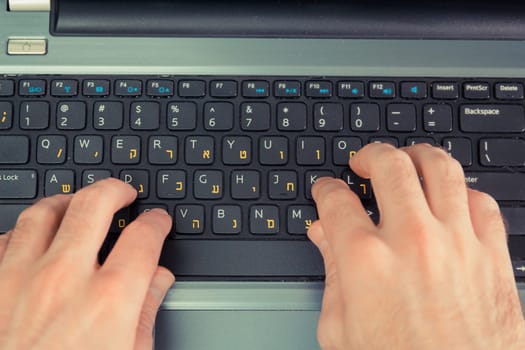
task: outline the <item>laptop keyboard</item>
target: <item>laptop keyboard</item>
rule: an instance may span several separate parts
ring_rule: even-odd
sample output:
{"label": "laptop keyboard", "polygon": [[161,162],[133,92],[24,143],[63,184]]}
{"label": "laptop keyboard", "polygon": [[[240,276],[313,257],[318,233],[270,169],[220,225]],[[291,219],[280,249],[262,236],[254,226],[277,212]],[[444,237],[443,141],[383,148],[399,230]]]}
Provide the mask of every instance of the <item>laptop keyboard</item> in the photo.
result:
{"label": "laptop keyboard", "polygon": [[[0,79],[0,232],[11,228],[20,212],[38,198],[61,193],[72,193],[98,180],[109,177],[121,178],[139,191],[136,203],[116,214],[111,228],[110,241],[138,214],[153,207],[163,207],[173,215],[175,224],[169,240],[201,242],[210,241],[233,242],[270,241],[275,245],[281,242],[307,241],[306,233],[309,226],[317,217],[310,190],[317,178],[324,176],[340,177],[359,195],[373,220],[379,219],[370,182],[356,176],[347,166],[349,158],[368,142],[384,142],[399,146],[425,142],[441,146],[463,165],[469,186],[490,193],[499,201],[509,229],[509,244],[517,278],[525,276],[525,140],[524,81],[515,79],[407,78],[245,77],[77,76],[13,76]],[[251,275],[248,268],[242,275]],[[163,254],[171,254],[167,247]]]}

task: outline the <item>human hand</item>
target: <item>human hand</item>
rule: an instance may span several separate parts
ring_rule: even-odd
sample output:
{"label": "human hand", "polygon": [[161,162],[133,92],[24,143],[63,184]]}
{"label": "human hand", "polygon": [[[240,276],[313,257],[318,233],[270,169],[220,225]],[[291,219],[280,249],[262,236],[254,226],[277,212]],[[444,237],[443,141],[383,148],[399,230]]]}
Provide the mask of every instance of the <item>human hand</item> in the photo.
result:
{"label": "human hand", "polygon": [[97,254],[110,226],[114,213],[133,202],[137,194],[133,188],[116,179],[106,179],[84,188],[72,196],[60,195],[40,200],[21,214],[13,230],[0,237],[0,349],[11,350],[130,349],[139,350],[152,349],[152,335],[155,316],[165,294],[174,281],[173,275],[166,269],[158,266],[158,260],[163,242],[171,226],[171,219],[165,211],[156,209],[141,215],[124,230],[103,266],[98,265]]}
{"label": "human hand", "polygon": [[311,226],[308,235],[321,251],[325,263],[326,282],[318,331],[319,343],[324,350],[383,349],[424,350],[431,349],[492,350],[499,349],[512,350],[525,348],[525,326],[506,243],[506,233],[497,203],[489,195],[466,188],[462,167],[441,149],[427,145],[418,145],[402,149],[383,144],[372,144],[365,147],[351,159],[350,166],[357,175],[371,179],[381,216],[380,222],[376,227],[370,219],[358,199],[341,180],[321,179],[313,186],[312,193],[316,202],[320,219]]}

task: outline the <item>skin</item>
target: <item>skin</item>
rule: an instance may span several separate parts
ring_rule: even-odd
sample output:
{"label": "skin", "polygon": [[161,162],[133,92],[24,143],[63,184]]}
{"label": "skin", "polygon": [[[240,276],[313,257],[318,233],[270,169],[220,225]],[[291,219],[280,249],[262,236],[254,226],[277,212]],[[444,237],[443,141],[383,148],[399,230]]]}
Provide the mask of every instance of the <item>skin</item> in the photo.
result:
{"label": "skin", "polygon": [[[461,167],[442,150],[426,145],[420,145],[400,150],[384,144],[373,144],[365,147],[351,160],[350,166],[359,176],[371,179],[381,214],[381,222],[377,226],[372,223],[358,199],[341,180],[322,178],[312,188],[320,219],[311,226],[308,235],[324,256],[326,283],[318,332],[319,341],[323,350],[382,349],[477,349],[525,349],[525,326],[506,245],[505,229],[496,203],[490,196],[466,188]],[[106,179],[81,190],[72,196],[57,196],[41,200],[21,214],[14,229],[0,238],[0,350],[151,349],[153,325],[157,310],[175,278],[167,269],[157,266],[161,248],[172,224],[171,219],[164,210],[153,210],[141,215],[125,229],[103,267],[97,264],[97,253],[107,233],[114,213],[134,201],[137,194],[133,188],[115,179]]]}

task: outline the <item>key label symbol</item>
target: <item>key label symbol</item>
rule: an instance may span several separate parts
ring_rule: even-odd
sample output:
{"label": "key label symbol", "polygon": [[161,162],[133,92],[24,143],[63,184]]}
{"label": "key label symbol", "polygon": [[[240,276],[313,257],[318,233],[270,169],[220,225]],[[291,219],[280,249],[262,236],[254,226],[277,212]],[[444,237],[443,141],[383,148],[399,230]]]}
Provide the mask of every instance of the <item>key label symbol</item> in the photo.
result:
{"label": "key label symbol", "polygon": [[129,155],[130,160],[131,160],[137,157],[137,149],[131,149]]}
{"label": "key label symbol", "polygon": [[62,193],[67,194],[65,193],[70,193],[71,191],[71,185],[69,184],[63,184],[61,185]]}

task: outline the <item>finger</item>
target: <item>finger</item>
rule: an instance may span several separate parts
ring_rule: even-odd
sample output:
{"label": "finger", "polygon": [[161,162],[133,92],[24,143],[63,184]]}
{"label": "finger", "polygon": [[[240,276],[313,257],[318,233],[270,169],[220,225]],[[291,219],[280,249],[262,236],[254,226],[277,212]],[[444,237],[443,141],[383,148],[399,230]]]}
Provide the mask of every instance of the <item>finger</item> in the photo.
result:
{"label": "finger", "polygon": [[170,271],[163,267],[158,267],[151,282],[143,305],[138,325],[134,350],[151,350],[153,347],[153,332],[156,316],[162,302],[171,286],[173,285],[175,278]]}
{"label": "finger", "polygon": [[361,149],[350,161],[350,166],[358,176],[371,179],[372,186],[381,212],[381,222],[393,222],[398,223],[415,217],[426,218],[431,215],[415,167],[407,153],[397,149],[390,145],[382,143],[372,143]]}
{"label": "finger", "polygon": [[130,298],[142,301],[145,295],[152,278],[157,268],[160,255],[164,241],[171,228],[172,222],[171,217],[163,209],[154,209],[140,215],[138,218],[125,228],[100,270],[101,273],[109,272],[112,276],[116,276],[118,282],[129,287],[130,291]]}
{"label": "finger", "polygon": [[25,266],[41,257],[49,247],[55,235],[66,210],[71,200],[71,196],[67,195],[59,195],[42,199],[20,213],[15,225],[10,234],[10,238],[4,253],[3,260],[4,264],[19,266]]}
{"label": "finger", "polygon": [[119,180],[112,178],[108,178],[82,189],[74,195],[66,212],[50,249],[50,254],[60,254],[65,255],[70,254],[74,259],[84,263],[91,268],[104,239],[107,234],[114,215],[118,210],[131,204],[136,197],[137,193],[131,186]]}
{"label": "finger", "polygon": [[490,195],[472,189],[468,189],[468,200],[470,211],[470,217],[474,231],[479,240],[486,246],[495,250],[506,257],[508,254],[506,230],[504,224],[498,204]]}
{"label": "finger", "polygon": [[464,173],[461,165],[443,150],[428,144],[419,144],[403,149],[411,158],[419,175],[423,178],[422,182],[427,202],[434,216],[441,221],[458,225],[460,229],[464,229],[465,225],[471,226],[470,221],[464,219],[469,217],[469,208],[468,203],[467,188],[464,177]]}
{"label": "finger", "polygon": [[321,225],[325,236],[335,260],[338,261],[347,255],[349,246],[351,246],[351,240],[355,237],[369,234],[376,231],[376,227],[367,214],[356,194],[352,192],[342,180],[329,178],[322,178],[315,183],[312,189],[312,194],[316,203]]}
{"label": "finger", "polygon": [[10,236],[11,231],[9,231],[3,234],[0,234],[0,265],[2,262],[2,260],[8,243]]}

